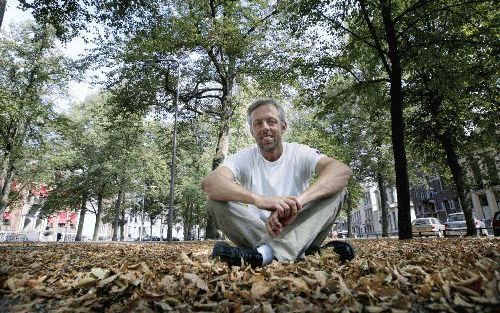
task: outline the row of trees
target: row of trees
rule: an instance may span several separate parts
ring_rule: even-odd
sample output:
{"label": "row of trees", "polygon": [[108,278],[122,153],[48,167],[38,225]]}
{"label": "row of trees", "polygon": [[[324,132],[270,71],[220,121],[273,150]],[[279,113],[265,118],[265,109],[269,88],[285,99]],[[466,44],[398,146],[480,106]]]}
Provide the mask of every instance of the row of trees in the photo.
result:
{"label": "row of trees", "polygon": [[[105,82],[107,93],[99,101],[86,103],[80,110],[81,119],[68,118],[74,125],[49,137],[75,158],[67,156],[64,171],[55,183],[63,195],[71,195],[72,206],[83,205],[86,199],[116,199],[111,215],[115,228],[114,238],[118,238],[118,227],[126,198],[157,185],[155,197],[142,202],[162,213],[168,199],[166,184],[169,170],[165,159],[171,140],[169,118],[177,83],[170,68],[143,67],[145,59],[174,58],[181,62],[181,147],[178,157],[180,167],[176,189],[177,207],[187,208],[182,219],[188,232],[191,225],[203,223],[203,198],[198,185],[200,178],[220,163],[230,151],[249,142],[237,136],[230,137],[231,132],[241,135],[243,107],[254,98],[270,95],[296,103],[294,110],[301,111],[289,138],[320,147],[326,152],[348,163],[355,173],[351,188],[353,196],[361,183],[369,177],[381,186],[395,184],[398,192],[399,238],[411,238],[409,187],[409,175],[418,165],[440,166],[449,172],[466,216],[469,235],[475,233],[463,164],[459,161],[473,145],[477,151],[492,147],[496,152],[498,113],[498,13],[492,1],[378,1],[356,0],[334,1],[150,1],[146,0],[122,2],[110,0],[94,4],[75,1],[72,6],[57,6],[45,1],[20,1],[25,8],[31,8],[39,23],[53,25],[57,36],[63,40],[69,39],[92,22],[99,23],[98,46],[83,64],[110,69]],[[381,192],[383,233],[387,234],[386,199]],[[211,221],[206,221],[207,238],[216,237]],[[6,143],[1,149],[3,161],[11,159]],[[2,191],[10,179],[2,173]],[[89,137],[84,140],[78,137],[87,132]],[[100,195],[96,185],[106,189]],[[156,120],[155,127],[144,123]]]}

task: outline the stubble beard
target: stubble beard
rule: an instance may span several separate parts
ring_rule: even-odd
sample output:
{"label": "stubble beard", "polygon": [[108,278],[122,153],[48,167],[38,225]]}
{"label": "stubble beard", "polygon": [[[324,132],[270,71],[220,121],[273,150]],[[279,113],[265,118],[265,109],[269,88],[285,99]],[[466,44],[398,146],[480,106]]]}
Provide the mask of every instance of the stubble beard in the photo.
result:
{"label": "stubble beard", "polygon": [[274,135],[273,137],[273,141],[272,142],[268,144],[264,144],[264,142],[262,141],[257,141],[257,144],[260,150],[267,153],[271,153],[278,149],[278,147],[281,141],[281,136]]}
{"label": "stubble beard", "polygon": [[264,146],[264,144],[260,142],[258,145],[261,151],[268,152],[272,152],[277,149],[278,145],[278,141],[274,141],[271,145]]}

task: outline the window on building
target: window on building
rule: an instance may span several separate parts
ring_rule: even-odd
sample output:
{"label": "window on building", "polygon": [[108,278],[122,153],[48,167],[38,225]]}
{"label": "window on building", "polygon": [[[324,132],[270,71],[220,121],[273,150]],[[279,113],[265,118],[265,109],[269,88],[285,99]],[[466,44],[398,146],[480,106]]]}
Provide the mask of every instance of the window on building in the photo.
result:
{"label": "window on building", "polygon": [[478,196],[480,201],[480,205],[483,206],[481,207],[488,206],[488,203],[487,198],[485,194],[480,194]]}
{"label": "window on building", "polygon": [[388,203],[394,203],[393,195],[392,190],[391,188],[387,189],[386,188],[387,199]]}
{"label": "window on building", "polygon": [[370,204],[370,196],[368,192],[366,192],[364,198],[364,205],[366,206]]}

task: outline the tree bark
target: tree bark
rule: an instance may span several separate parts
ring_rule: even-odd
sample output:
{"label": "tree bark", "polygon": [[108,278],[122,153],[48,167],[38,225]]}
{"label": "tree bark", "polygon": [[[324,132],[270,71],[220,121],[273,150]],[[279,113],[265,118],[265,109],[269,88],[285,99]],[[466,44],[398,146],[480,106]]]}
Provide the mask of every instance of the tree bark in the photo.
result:
{"label": "tree bark", "polygon": [[348,238],[352,238],[353,237],[352,230],[352,201],[351,196],[348,196],[347,201],[347,228],[348,232],[347,236]]}
{"label": "tree bark", "polygon": [[[218,140],[216,152],[212,164],[212,170],[216,169],[224,160],[228,154],[229,146],[229,130],[230,116],[226,116],[221,122],[221,127],[218,134]],[[208,239],[218,239],[219,237],[214,223],[210,215],[207,214],[207,224],[205,238]]]}
{"label": "tree bark", "polygon": [[[443,148],[445,152],[446,162],[451,171],[454,183],[459,199],[462,210],[463,210],[467,228],[466,236],[476,236],[477,232],[473,216],[473,211],[469,200],[465,181],[462,168],[458,160],[458,156],[456,152],[453,137],[450,133],[442,124],[439,113],[443,98],[439,96],[433,96],[430,100],[430,110],[432,118],[435,122],[436,128],[434,132]],[[431,93],[434,95],[437,93]]]}
{"label": "tree bark", "polygon": [[3,19],[6,8],[7,0],[0,0],[0,30],[2,27],[3,23]]}
{"label": "tree bark", "polygon": [[102,201],[103,203],[103,196],[102,192],[98,192],[97,206],[96,219],[94,227],[93,236],[93,241],[97,241],[98,240],[98,236],[101,219],[102,214],[103,210]]}
{"label": "tree bark", "polygon": [[114,217],[113,226],[113,230],[112,241],[118,241],[119,223],[120,215],[120,211],[122,199],[122,192],[123,194],[122,188],[120,188],[117,199],[115,204]]}
{"label": "tree bark", "polygon": [[443,135],[439,136],[440,143],[441,143],[445,151],[446,157],[446,162],[452,173],[453,179],[464,215],[466,222],[467,229],[466,236],[476,236],[477,234],[476,228],[473,215],[473,211],[468,198],[467,190],[463,175],[462,168],[458,161],[458,157],[454,147],[452,138],[448,131],[445,131]]}
{"label": "tree bark", "polygon": [[87,209],[86,206],[87,198],[88,198],[86,194],[85,193],[82,197],[82,201],[80,210],[80,214],[77,232],[75,239],[75,241],[81,241],[82,234],[85,217]]}
{"label": "tree bark", "polygon": [[4,181],[3,187],[0,191],[1,191],[0,206],[0,216],[1,216],[7,207],[9,203],[9,197],[15,172],[14,168],[12,166],[7,172]]}
{"label": "tree bark", "polygon": [[412,239],[411,220],[411,214],[409,188],[409,182],[407,170],[407,161],[405,147],[405,126],[403,114],[402,72],[402,70],[398,48],[398,41],[396,33],[394,21],[392,21],[390,3],[386,0],[380,0],[382,17],[385,29],[389,59],[391,64],[389,73],[390,81],[391,117],[391,128],[393,149],[396,178],[396,186],[398,197],[398,219],[399,239]]}
{"label": "tree bark", "polygon": [[7,181],[7,176],[10,165],[10,152],[8,151],[4,151],[4,154],[2,158],[2,161],[0,169],[0,192],[2,192],[5,184]]}
{"label": "tree bark", "polygon": [[124,233],[125,231],[125,210],[123,207],[121,210],[121,218],[119,223],[120,225],[120,241],[124,241],[125,239]]}
{"label": "tree bark", "polygon": [[385,181],[384,177],[380,170],[378,170],[377,175],[377,181],[380,194],[380,199],[382,227],[382,237],[388,237],[388,218],[387,197],[386,190]]}

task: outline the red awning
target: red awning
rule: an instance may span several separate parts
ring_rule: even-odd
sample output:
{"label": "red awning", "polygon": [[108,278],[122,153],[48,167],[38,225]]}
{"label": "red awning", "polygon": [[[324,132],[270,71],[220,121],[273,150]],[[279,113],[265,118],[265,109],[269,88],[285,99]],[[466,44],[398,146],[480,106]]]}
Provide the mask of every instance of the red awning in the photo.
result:
{"label": "red awning", "polygon": [[70,218],[70,223],[72,224],[76,224],[77,219],[78,215],[76,212],[72,212]]}
{"label": "red awning", "polygon": [[10,220],[11,218],[10,212],[8,212],[4,211],[3,214],[3,219],[6,220]]}
{"label": "red awning", "polygon": [[67,214],[68,216],[67,212],[63,211],[58,213],[58,223],[66,223],[67,221]]}

